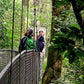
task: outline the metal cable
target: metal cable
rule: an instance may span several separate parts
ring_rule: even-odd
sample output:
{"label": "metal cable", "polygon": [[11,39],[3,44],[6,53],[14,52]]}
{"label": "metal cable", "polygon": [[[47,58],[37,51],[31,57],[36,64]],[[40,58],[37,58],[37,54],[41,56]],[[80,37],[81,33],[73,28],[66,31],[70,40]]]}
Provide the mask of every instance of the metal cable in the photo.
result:
{"label": "metal cable", "polygon": [[[34,36],[35,36],[36,26],[36,7],[35,0],[33,0],[34,10]],[[35,49],[36,51],[36,46]],[[35,37],[34,37],[34,38],[35,38]]]}
{"label": "metal cable", "polygon": [[[28,30],[29,22],[28,24],[29,14],[29,0],[27,0],[27,28]],[[25,84],[26,84],[26,59],[27,51],[26,49],[25,58]]]}
{"label": "metal cable", "polygon": [[[21,18],[21,27],[20,36],[20,40],[21,42],[22,34],[23,22],[23,0],[22,1],[22,5]],[[21,69],[20,71],[21,66],[20,68],[21,58],[21,48],[20,46],[20,51],[19,62],[19,84],[20,84],[20,73]],[[23,45],[19,45],[21,46]]]}
{"label": "metal cable", "polygon": [[13,13],[12,26],[12,39],[11,52],[11,60],[10,73],[10,77],[9,84],[11,84],[11,75],[12,63],[13,51],[13,43],[14,31],[14,20],[15,20],[14,18],[15,14],[14,16],[15,10],[15,0],[13,0]]}
{"label": "metal cable", "polygon": [[29,12],[29,0],[27,0],[27,30],[28,28],[28,24]]}
{"label": "metal cable", "polygon": [[[35,31],[36,31],[36,1],[35,0],[33,0],[33,5],[34,5],[34,36],[36,35],[36,32]],[[33,65],[33,68],[35,69],[35,71],[33,72],[33,84],[38,84],[36,82],[38,82],[36,80],[37,77],[36,77],[36,73],[37,71],[36,71],[36,64],[35,65]],[[36,63],[36,59],[34,57],[33,62],[35,62]],[[35,51],[36,51],[36,46],[35,46]],[[35,38],[35,37],[34,37]],[[36,44],[35,44],[36,45]],[[35,54],[34,54],[35,55]]]}
{"label": "metal cable", "polygon": [[[38,35],[37,28],[37,24],[36,25],[36,52],[37,50],[37,44],[38,46],[37,42],[38,38],[37,40],[37,33]],[[37,22],[37,20],[35,21]]]}

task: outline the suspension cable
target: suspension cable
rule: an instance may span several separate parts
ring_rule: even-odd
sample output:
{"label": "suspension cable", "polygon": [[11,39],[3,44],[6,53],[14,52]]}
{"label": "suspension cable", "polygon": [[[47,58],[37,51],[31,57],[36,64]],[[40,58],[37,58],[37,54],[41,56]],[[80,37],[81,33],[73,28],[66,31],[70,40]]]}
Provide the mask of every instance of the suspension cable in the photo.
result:
{"label": "suspension cable", "polygon": [[[27,0],[27,25],[26,30],[27,30],[29,25],[28,21],[29,17],[29,0]],[[26,84],[26,56],[25,57],[25,84]],[[25,55],[28,55],[27,54],[27,48],[26,51]]]}
{"label": "suspension cable", "polygon": [[[36,0],[33,0],[34,10],[34,36],[35,36],[36,32],[36,3],[35,5]],[[35,50],[36,50],[36,49],[35,48]],[[35,38],[35,37],[34,37],[34,38]]]}
{"label": "suspension cable", "polygon": [[[34,10],[34,39],[37,37],[35,36],[36,34],[36,0],[33,0]],[[35,80],[37,77],[34,76],[37,74],[36,71],[37,73],[36,68],[36,64],[32,67],[36,70],[33,72],[33,79],[34,77],[33,83],[36,84],[37,84]],[[36,59],[32,59],[34,60],[35,63],[36,61]],[[35,47],[35,52],[36,50],[36,46]],[[38,44],[34,44],[36,45]],[[35,54],[34,53],[34,55],[35,55]]]}
{"label": "suspension cable", "polygon": [[35,31],[36,19],[36,9],[35,4],[35,0],[34,1],[34,34],[35,36]]}
{"label": "suspension cable", "polygon": [[12,26],[12,39],[11,52],[11,59],[10,72],[10,79],[9,84],[11,84],[11,74],[12,68],[12,64],[13,52],[13,45],[14,43],[13,42],[14,38],[13,40],[14,36],[14,22],[15,18],[14,20],[15,13],[14,15],[15,11],[15,0],[13,0],[13,13]]}
{"label": "suspension cable", "polygon": [[29,0],[27,0],[27,30],[28,28],[28,24],[29,12]]}
{"label": "suspension cable", "polygon": [[[22,35],[23,23],[23,0],[22,1],[22,5],[21,18],[21,26],[20,37],[20,41],[21,41]],[[21,72],[20,67],[21,60],[20,62],[21,54],[21,48],[20,46],[20,51],[19,62],[19,84],[20,84],[20,70]],[[23,45],[19,45],[21,46]],[[20,42],[20,43],[21,43],[22,42]]]}

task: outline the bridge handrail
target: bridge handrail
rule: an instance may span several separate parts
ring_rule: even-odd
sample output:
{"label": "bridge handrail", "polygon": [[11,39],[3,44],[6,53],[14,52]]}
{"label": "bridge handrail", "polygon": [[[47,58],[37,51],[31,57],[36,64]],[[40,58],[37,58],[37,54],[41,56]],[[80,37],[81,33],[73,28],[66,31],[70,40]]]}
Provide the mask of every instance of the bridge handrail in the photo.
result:
{"label": "bridge handrail", "polygon": [[[11,49],[0,49],[0,51],[12,51]],[[18,54],[18,51],[14,50],[13,50],[13,52],[17,52]]]}
{"label": "bridge handrail", "polygon": [[[0,75],[0,80],[2,77],[8,69],[9,67],[10,69],[11,62],[9,62],[6,66],[1,72]],[[19,59],[20,54],[20,53],[14,57],[12,61],[12,64],[18,57]],[[25,51],[22,51],[24,52],[21,52],[22,55]],[[4,49],[4,51],[5,51],[5,50]],[[9,50],[8,49],[8,51],[9,51]],[[10,49],[10,51],[11,51],[11,50]]]}
{"label": "bridge handrail", "polygon": [[[13,66],[16,66],[14,64],[16,64],[19,59],[20,55],[22,55],[21,58],[23,58],[24,59],[25,56],[27,56],[27,58],[28,58],[28,55],[31,56],[30,58],[26,60],[27,61],[31,59],[32,59],[32,64],[33,64],[33,66],[31,65],[31,67],[33,67],[33,69],[31,70],[36,71],[36,78],[35,79],[34,82],[39,81],[38,77],[39,78],[39,76],[37,77],[38,74],[40,73],[38,71],[41,70],[39,69],[39,63],[37,61],[39,61],[39,59],[38,56],[34,56],[34,55],[37,55],[34,53],[34,55],[33,55],[33,52],[37,52],[35,50],[25,50],[21,52],[21,54],[20,53],[14,57],[12,61]],[[2,81],[4,76],[9,73],[8,73],[10,69],[10,66],[11,66],[11,62],[9,62],[3,70],[1,71],[1,73],[0,73],[0,82],[1,84],[5,84],[4,82],[2,83]],[[35,75],[35,73],[34,72],[32,73],[32,72],[30,72],[31,74]],[[34,62],[37,63],[34,65]],[[31,81],[33,78],[31,78]],[[6,83],[6,84],[9,84],[9,83]],[[38,71],[36,70],[39,69]],[[27,55],[25,55],[27,53]],[[36,67],[38,68],[36,69]],[[7,80],[9,80],[8,78]],[[37,84],[39,84],[38,82]],[[27,69],[28,69],[28,66]],[[25,54],[23,55],[23,54]],[[32,54],[30,55],[30,54]],[[38,60],[36,61],[36,60]],[[23,80],[24,81],[24,79]],[[29,53],[29,54],[28,53]],[[25,56],[24,56],[25,55]],[[33,57],[34,57],[34,58]],[[32,58],[33,58],[33,59]],[[28,63],[28,62],[27,62]],[[35,68],[35,69],[34,68]],[[14,73],[14,72],[13,72]],[[7,77],[6,77],[7,78]],[[15,83],[14,83],[15,84]],[[33,84],[33,83],[32,84]]]}

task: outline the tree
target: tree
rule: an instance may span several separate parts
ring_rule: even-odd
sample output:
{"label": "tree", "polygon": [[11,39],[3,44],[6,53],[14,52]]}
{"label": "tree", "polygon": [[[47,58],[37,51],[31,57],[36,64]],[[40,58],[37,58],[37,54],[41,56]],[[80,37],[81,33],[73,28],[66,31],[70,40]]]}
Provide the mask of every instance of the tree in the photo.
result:
{"label": "tree", "polygon": [[[84,35],[84,23],[81,13],[82,10],[84,10],[84,3],[83,5],[84,1],[82,0],[69,0],[72,4],[72,5],[74,12],[75,15],[78,23],[80,27],[82,30],[82,35]],[[83,46],[84,44],[84,36],[83,38]],[[81,4],[81,5],[80,6],[80,4]]]}
{"label": "tree", "polygon": [[[59,51],[58,47],[57,49],[55,45],[51,45],[48,50],[49,53],[48,54],[47,65],[46,70],[43,77],[42,82],[42,84],[49,84],[47,83],[51,82],[52,79],[58,79],[61,75],[62,61],[62,55],[59,55]],[[52,0],[52,18],[51,33],[51,43],[54,43],[53,38],[54,40],[54,35],[55,37],[56,33],[55,29],[58,29],[56,17],[60,17],[61,13],[62,10],[65,9],[69,9],[70,7],[71,6],[66,6],[65,3],[67,2],[61,2],[56,0]],[[57,3],[60,3],[60,5],[57,5]]]}
{"label": "tree", "polygon": [[[70,63],[72,64],[76,59],[77,63],[79,59],[79,57],[83,57],[84,55],[82,48],[79,47],[83,45],[82,44],[78,47],[76,43],[76,40],[78,43],[78,40],[82,42],[81,39],[84,39],[83,37],[84,31],[83,25],[84,25],[81,13],[79,12],[84,9],[82,8],[84,7],[83,5],[82,3],[84,2],[81,0],[82,1],[77,0],[79,1],[75,0],[69,0],[72,4],[72,5],[74,12],[75,15],[78,23],[80,27],[81,28],[78,28],[74,26],[70,25],[66,26],[66,23],[63,29],[63,25],[61,24],[60,32],[57,32],[54,30],[59,29],[57,25],[57,23],[60,27],[59,23],[61,23],[56,21],[56,16],[59,17],[61,13],[60,14],[61,10],[59,10],[64,8],[63,7],[65,6],[63,4],[64,4],[63,1],[62,2],[62,4],[60,3],[60,5],[63,5],[63,6],[59,6],[61,7],[59,9],[56,7],[58,7],[56,3],[58,3],[61,2],[61,1],[53,0],[52,1],[52,19],[51,34],[51,42],[55,44],[51,44],[54,46],[50,46],[49,49],[48,58],[47,67],[43,77],[43,84],[48,84],[51,80],[55,78],[56,79],[58,79],[61,75],[62,58],[62,56],[58,53],[62,51],[67,53],[65,53],[65,57],[67,57],[68,58]],[[82,4],[81,6],[80,6],[79,2],[80,3]],[[65,9],[66,11],[66,7],[67,7],[66,5]],[[64,16],[65,18],[67,17],[65,16]],[[82,30],[82,35],[81,33]],[[84,40],[83,43],[84,45]],[[65,1],[66,3],[66,0]],[[63,22],[63,19],[62,20]]]}

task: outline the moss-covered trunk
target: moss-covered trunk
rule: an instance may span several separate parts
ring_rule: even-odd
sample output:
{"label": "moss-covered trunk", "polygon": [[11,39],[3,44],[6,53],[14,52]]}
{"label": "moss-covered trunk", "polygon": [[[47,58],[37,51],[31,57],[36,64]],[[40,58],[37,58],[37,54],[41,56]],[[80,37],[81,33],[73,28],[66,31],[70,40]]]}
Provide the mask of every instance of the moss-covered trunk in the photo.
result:
{"label": "moss-covered trunk", "polygon": [[[50,83],[52,79],[58,79],[61,75],[62,59],[62,56],[59,55],[59,50],[57,50],[54,46],[50,46],[48,50],[49,54],[48,52],[47,65],[42,81],[42,84],[46,84]],[[57,0],[52,0],[52,19],[51,32],[51,42],[54,42],[52,41],[53,37],[56,33],[54,29],[55,28],[57,28],[56,23],[56,18],[55,20],[56,16],[59,16],[60,14],[60,9],[64,8],[62,7],[61,6],[58,10],[55,3],[56,1]]]}
{"label": "moss-covered trunk", "polygon": [[49,47],[48,60],[46,70],[43,77],[42,84],[46,84],[50,83],[52,79],[58,79],[61,75],[61,70],[62,62],[62,58],[59,54],[59,51],[55,49],[57,48],[54,48],[52,45],[51,47]]}

